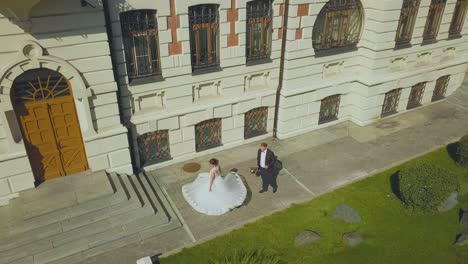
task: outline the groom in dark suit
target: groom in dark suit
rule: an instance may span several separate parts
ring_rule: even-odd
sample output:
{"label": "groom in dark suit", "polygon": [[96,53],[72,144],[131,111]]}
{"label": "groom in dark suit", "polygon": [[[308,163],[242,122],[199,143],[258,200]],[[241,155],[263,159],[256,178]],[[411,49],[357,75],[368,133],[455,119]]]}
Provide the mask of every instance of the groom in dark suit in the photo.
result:
{"label": "groom in dark suit", "polygon": [[258,191],[261,193],[267,192],[269,184],[273,189],[273,193],[277,193],[277,185],[276,180],[273,174],[275,164],[276,160],[274,152],[269,149],[266,143],[261,143],[260,149],[258,150],[257,161],[258,171],[262,179],[262,190]]}

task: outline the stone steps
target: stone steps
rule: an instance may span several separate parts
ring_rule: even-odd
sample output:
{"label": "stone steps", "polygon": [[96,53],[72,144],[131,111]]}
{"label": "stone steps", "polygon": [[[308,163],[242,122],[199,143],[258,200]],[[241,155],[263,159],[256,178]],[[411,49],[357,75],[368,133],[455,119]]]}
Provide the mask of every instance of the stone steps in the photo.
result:
{"label": "stone steps", "polygon": [[[75,206],[51,212],[48,214],[35,217],[26,220],[13,227],[14,232],[0,243],[0,264],[13,263],[48,263],[52,261],[59,263],[73,263],[86,257],[90,257],[146,238],[180,227],[180,223],[169,205],[156,181],[146,175],[135,176],[119,175],[113,173],[109,176],[116,191],[112,196],[103,196]],[[34,220],[41,222],[33,224]],[[74,212],[78,206],[79,210]]]}
{"label": "stone steps", "polygon": [[[8,241],[0,242],[0,252],[15,247],[34,241],[34,238],[41,239],[45,236],[52,235],[58,232],[71,230],[74,226],[79,227],[91,219],[86,216],[99,215],[99,214],[103,215],[103,211],[107,210],[112,207],[120,207],[122,203],[130,201],[121,192],[122,187],[121,185],[115,194],[103,196],[91,201],[67,208],[60,209],[49,214],[31,218],[13,223],[9,223],[9,237]],[[111,177],[118,177],[116,174]]]}
{"label": "stone steps", "polygon": [[[20,199],[13,199],[14,203],[22,202],[23,219],[25,220],[37,217],[61,210],[65,210],[72,207],[83,204],[88,204],[89,201],[93,201],[102,197],[106,197],[110,196],[116,192],[116,187],[113,183],[109,175],[104,171],[100,171],[93,174],[88,171],[81,173],[56,179],[41,185],[34,189],[28,190],[21,194]],[[48,206],[43,206],[45,202]]]}

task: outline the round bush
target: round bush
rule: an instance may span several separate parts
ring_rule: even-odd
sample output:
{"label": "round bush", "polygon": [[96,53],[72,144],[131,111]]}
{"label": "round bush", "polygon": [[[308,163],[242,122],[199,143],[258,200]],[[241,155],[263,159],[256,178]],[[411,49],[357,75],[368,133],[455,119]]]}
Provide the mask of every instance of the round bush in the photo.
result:
{"label": "round bush", "polygon": [[399,182],[399,187],[401,198],[408,206],[421,211],[436,211],[438,206],[440,206],[449,196],[453,192],[459,190],[460,186],[458,176],[452,172],[448,170],[431,163],[423,162],[417,162],[415,163],[411,163],[400,171],[398,176]]}
{"label": "round bush", "polygon": [[461,138],[458,144],[457,151],[457,160],[459,164],[465,167],[468,167],[468,135],[465,135],[465,136]]}

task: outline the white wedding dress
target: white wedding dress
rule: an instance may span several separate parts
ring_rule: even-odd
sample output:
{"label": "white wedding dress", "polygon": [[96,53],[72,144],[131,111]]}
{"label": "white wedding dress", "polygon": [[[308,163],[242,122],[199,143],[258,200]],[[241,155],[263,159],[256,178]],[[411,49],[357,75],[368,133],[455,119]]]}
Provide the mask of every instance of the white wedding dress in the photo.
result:
{"label": "white wedding dress", "polygon": [[207,173],[200,173],[196,179],[192,182],[183,186],[182,187],[182,193],[187,202],[198,212],[208,215],[221,215],[243,204],[247,194],[246,188],[240,177],[237,173],[233,172],[228,173],[226,176],[216,176],[213,183],[211,192],[209,192],[210,177],[210,173],[206,172]]}

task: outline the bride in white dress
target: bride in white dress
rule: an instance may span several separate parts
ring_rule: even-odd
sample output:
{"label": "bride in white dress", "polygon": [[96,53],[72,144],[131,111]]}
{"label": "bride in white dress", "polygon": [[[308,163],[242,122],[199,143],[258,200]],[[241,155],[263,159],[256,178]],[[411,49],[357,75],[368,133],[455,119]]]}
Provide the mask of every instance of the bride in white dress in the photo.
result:
{"label": "bride in white dress", "polygon": [[209,161],[211,169],[210,172],[200,173],[196,179],[192,182],[183,186],[182,191],[184,197],[191,206],[198,212],[209,215],[221,215],[243,204],[247,194],[247,190],[240,177],[237,173],[233,172],[228,173],[226,176],[222,177],[218,159],[212,159]]}

